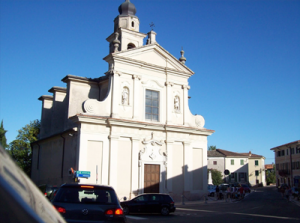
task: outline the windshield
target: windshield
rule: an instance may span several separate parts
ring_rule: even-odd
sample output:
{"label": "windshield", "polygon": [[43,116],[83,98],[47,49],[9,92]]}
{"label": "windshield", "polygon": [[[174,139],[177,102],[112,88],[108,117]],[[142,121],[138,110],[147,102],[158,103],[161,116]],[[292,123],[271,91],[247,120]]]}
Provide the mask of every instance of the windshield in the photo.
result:
{"label": "windshield", "polygon": [[108,204],[106,205],[114,204],[118,204],[117,199],[115,193],[113,189],[105,188],[82,188],[79,186],[77,187],[62,187],[58,192],[54,199],[54,202],[76,203],[80,203],[99,204]]}

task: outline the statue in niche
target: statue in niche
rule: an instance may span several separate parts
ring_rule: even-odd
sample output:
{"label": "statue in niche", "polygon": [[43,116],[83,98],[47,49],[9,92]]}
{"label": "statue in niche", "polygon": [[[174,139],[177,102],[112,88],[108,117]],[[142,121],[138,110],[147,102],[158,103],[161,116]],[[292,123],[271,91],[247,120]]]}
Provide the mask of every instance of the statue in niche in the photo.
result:
{"label": "statue in niche", "polygon": [[128,105],[129,103],[129,91],[127,87],[125,87],[123,88],[122,97],[122,105]]}
{"label": "statue in niche", "polygon": [[179,103],[179,97],[177,96],[175,96],[174,101],[174,107],[175,111],[179,111],[180,110]]}

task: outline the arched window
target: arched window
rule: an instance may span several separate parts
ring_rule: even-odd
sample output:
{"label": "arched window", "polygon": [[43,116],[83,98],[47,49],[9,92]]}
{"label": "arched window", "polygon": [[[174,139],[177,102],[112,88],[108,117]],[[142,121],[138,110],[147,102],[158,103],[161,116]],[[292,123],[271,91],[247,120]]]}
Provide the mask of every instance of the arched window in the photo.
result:
{"label": "arched window", "polygon": [[127,47],[127,49],[132,49],[136,47],[133,43],[129,43]]}
{"label": "arched window", "polygon": [[134,22],[133,20],[131,24],[132,26],[133,28],[134,26]]}

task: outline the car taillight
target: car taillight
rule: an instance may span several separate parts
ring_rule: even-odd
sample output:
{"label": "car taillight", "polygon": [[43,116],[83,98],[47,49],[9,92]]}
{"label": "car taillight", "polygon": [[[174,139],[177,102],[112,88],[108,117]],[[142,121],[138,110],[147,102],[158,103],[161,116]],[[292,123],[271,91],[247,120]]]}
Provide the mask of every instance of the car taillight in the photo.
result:
{"label": "car taillight", "polygon": [[123,210],[121,209],[116,209],[115,211],[115,215],[123,215]]}
{"label": "car taillight", "polygon": [[169,203],[172,205],[174,205],[174,202],[172,201]]}
{"label": "car taillight", "polygon": [[123,210],[119,208],[115,210],[112,209],[106,210],[105,215],[110,216],[108,217],[113,217],[115,214],[115,216],[118,215],[123,215]]}
{"label": "car taillight", "polygon": [[47,192],[46,193],[45,191],[44,196],[47,196]]}
{"label": "car taillight", "polygon": [[66,213],[66,209],[62,207],[54,206],[56,210],[60,213]]}

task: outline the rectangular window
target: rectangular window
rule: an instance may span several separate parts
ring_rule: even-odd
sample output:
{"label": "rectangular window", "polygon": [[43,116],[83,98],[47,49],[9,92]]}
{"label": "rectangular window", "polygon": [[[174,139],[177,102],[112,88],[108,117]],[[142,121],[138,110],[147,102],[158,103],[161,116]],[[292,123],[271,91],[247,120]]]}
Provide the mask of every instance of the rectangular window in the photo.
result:
{"label": "rectangular window", "polygon": [[256,166],[260,165],[258,164],[258,160],[255,160],[255,166]]}
{"label": "rectangular window", "polygon": [[213,161],[213,165],[217,165],[217,161]]}
{"label": "rectangular window", "polygon": [[240,160],[240,165],[244,165],[244,160]]}
{"label": "rectangular window", "polygon": [[234,165],[234,160],[232,159],[231,161],[231,165]]}
{"label": "rectangular window", "polygon": [[146,96],[145,115],[146,120],[157,121],[159,121],[159,92],[150,90],[146,90]]}
{"label": "rectangular window", "polygon": [[255,176],[259,176],[259,171],[257,169],[255,172]]}
{"label": "rectangular window", "polygon": [[281,153],[280,151],[277,151],[277,157],[280,157]]}
{"label": "rectangular window", "polygon": [[289,150],[287,148],[286,153],[287,156],[289,154]]}
{"label": "rectangular window", "polygon": [[231,178],[234,179],[235,177],[235,173],[231,173]]}
{"label": "rectangular window", "polygon": [[284,156],[285,154],[285,150],[282,150],[281,152],[281,156]]}

